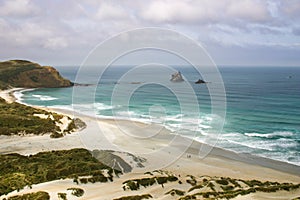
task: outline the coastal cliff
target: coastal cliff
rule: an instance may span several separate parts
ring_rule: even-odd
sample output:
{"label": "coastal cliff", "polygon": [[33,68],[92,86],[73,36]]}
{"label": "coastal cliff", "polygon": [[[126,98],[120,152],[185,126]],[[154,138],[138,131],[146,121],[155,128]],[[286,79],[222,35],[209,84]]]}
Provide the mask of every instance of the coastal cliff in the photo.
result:
{"label": "coastal cliff", "polygon": [[47,88],[66,87],[72,86],[75,84],[70,81],[62,77],[56,69],[50,66],[42,66],[36,63],[25,60],[12,60],[8,61],[0,62],[0,89],[6,89],[10,87],[34,88],[43,87]]}

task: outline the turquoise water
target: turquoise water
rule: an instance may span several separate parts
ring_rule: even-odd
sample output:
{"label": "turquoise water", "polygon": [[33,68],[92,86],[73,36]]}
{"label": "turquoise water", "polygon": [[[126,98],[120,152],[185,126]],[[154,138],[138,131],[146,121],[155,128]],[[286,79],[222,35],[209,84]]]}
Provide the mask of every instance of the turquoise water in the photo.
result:
{"label": "turquoise water", "polygon": [[[130,96],[129,105],[111,103],[112,92],[116,86],[130,87],[133,83],[125,82],[116,83],[119,79],[129,68],[125,67],[115,67],[105,72],[98,85],[95,93],[94,86],[79,86],[75,88],[81,95],[73,101],[72,96],[73,88],[62,88],[27,90],[16,94],[22,102],[29,104],[71,109],[75,107],[77,111],[89,114],[95,114],[104,117],[132,118],[139,121],[160,123],[172,131],[179,131],[181,135],[191,136],[195,126],[197,127],[195,139],[201,141],[214,140],[218,140],[217,146],[238,152],[249,153],[295,164],[300,166],[300,67],[219,67],[223,79],[226,91],[227,105],[225,124],[219,138],[211,138],[207,137],[211,132],[215,131],[214,122],[219,120],[217,116],[211,114],[211,99],[206,84],[198,85],[192,83],[200,77],[191,67],[177,67],[191,84],[197,96],[200,112],[196,115],[191,106],[190,112],[183,113],[176,95],[166,87],[154,83],[140,86]],[[75,81],[77,67],[56,67],[63,76]],[[91,83],[99,78],[91,70],[85,74],[85,83]],[[185,95],[185,89],[180,90],[181,83],[173,83],[178,85],[180,95]],[[122,90],[120,96],[129,96],[126,90]],[[95,95],[92,101],[86,99],[87,95]],[[164,113],[160,112],[162,107]]]}

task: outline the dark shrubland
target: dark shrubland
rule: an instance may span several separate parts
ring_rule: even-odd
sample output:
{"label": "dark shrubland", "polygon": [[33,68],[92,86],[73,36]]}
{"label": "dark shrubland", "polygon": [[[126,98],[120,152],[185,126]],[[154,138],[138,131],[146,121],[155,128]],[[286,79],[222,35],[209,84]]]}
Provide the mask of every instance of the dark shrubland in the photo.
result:
{"label": "dark shrubland", "polygon": [[[23,195],[18,195],[7,198],[7,200],[49,200],[50,198],[49,194],[48,193],[43,191],[39,191],[39,192],[25,194]],[[6,200],[5,198],[4,200]]]}
{"label": "dark shrubland", "polygon": [[[0,196],[15,190],[19,190],[28,185],[36,184],[49,181],[67,178],[77,178],[80,176],[90,176],[86,180],[86,182],[105,182],[112,179],[114,170],[95,159],[87,149],[73,149],[71,150],[67,150],[46,152],[42,152],[34,155],[26,156],[20,155],[15,153],[11,154],[0,155],[1,164],[0,167]],[[109,177],[106,177],[102,174],[102,170],[108,170]],[[79,178],[80,182],[83,183],[82,179]]]}

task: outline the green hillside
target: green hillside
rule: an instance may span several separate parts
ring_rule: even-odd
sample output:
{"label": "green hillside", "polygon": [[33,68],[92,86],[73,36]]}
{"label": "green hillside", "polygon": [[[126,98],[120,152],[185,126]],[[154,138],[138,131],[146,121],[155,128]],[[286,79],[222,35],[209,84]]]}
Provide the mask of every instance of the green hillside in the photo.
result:
{"label": "green hillside", "polygon": [[56,69],[52,67],[48,66],[42,66],[36,63],[24,60],[11,60],[9,61],[0,62],[0,89],[6,89],[10,87],[34,88],[41,87],[53,88],[58,87],[68,87],[73,85],[72,82],[62,77]]}

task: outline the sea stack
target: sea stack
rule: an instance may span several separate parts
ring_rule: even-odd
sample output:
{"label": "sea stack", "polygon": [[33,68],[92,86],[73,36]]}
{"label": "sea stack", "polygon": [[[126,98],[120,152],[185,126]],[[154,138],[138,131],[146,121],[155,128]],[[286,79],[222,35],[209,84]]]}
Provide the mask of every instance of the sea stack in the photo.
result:
{"label": "sea stack", "polygon": [[203,80],[201,79],[197,79],[199,80],[194,83],[197,84],[202,84],[207,83]]}
{"label": "sea stack", "polygon": [[173,76],[171,77],[170,81],[175,82],[183,82],[184,80],[182,77],[181,72],[179,71],[177,72],[171,75]]}

